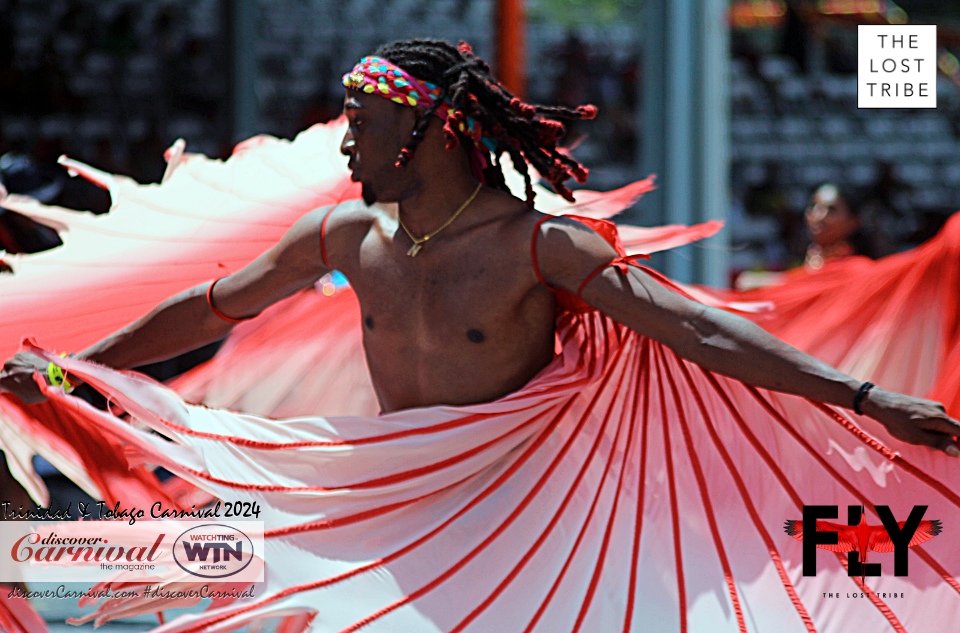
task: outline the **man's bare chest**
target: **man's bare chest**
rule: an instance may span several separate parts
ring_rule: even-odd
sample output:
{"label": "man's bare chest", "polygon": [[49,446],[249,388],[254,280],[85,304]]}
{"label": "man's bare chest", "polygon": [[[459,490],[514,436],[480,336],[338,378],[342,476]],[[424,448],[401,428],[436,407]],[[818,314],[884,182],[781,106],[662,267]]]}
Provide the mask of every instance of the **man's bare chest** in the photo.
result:
{"label": "man's bare chest", "polygon": [[[497,340],[514,336],[513,331],[531,318],[529,297],[537,284],[526,259],[505,245],[469,243],[427,243],[415,258],[406,255],[403,243],[375,236],[364,241],[352,270],[345,270],[360,300],[366,338],[405,337],[421,345],[434,346],[469,343],[474,345],[495,344]],[[550,319],[549,310],[543,310],[545,318]]]}

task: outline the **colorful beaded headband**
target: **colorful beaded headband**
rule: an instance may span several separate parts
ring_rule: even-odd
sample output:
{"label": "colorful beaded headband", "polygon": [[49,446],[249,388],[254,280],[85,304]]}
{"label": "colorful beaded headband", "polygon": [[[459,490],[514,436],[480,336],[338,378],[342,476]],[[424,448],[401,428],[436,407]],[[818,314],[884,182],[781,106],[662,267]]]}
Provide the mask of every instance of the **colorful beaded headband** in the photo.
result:
{"label": "colorful beaded headband", "polygon": [[[439,99],[442,92],[441,87],[429,82],[418,80],[387,60],[377,57],[369,56],[363,58],[351,71],[343,76],[343,86],[369,94],[377,94],[403,106],[429,108]],[[473,118],[457,119],[458,130],[476,144],[494,150],[496,145],[494,140],[483,135],[480,125]],[[446,101],[434,111],[439,118],[445,121],[454,116],[455,110],[450,101]]]}

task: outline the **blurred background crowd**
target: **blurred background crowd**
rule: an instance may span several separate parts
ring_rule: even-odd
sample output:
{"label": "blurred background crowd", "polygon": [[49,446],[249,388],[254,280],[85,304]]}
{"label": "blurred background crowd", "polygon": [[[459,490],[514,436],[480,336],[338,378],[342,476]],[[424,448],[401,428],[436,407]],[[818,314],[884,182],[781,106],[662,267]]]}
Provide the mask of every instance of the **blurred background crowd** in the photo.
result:
{"label": "blurred background crowd", "polygon": [[[362,55],[387,39],[422,36],[469,40],[481,56],[496,59],[497,17],[504,0],[158,0],[0,0],[0,177],[8,190],[30,193],[45,201],[104,213],[110,204],[104,193],[66,179],[54,161],[63,153],[105,170],[129,175],[141,182],[157,182],[164,172],[163,152],[178,136],[187,139],[189,150],[224,157],[243,136],[264,132],[289,138],[310,125],[337,117],[343,96],[338,77]],[[874,257],[908,248],[928,238],[960,204],[960,39],[960,3],[924,0],[728,0],[726,8],[729,50],[723,107],[729,144],[728,199],[723,206],[730,236],[724,246],[732,281],[741,270],[783,270],[806,261],[812,237],[806,223],[815,187],[835,183],[863,235],[855,251]],[[643,177],[644,39],[645,0],[531,0],[510,2],[523,8],[525,96],[538,102],[599,105],[598,120],[569,129],[566,142],[592,169],[590,188],[607,189]],[[940,34],[938,108],[929,110],[858,110],[856,93],[857,23],[937,23]],[[0,213],[0,247],[10,253],[35,251],[58,244],[55,233],[27,225],[12,212]]]}

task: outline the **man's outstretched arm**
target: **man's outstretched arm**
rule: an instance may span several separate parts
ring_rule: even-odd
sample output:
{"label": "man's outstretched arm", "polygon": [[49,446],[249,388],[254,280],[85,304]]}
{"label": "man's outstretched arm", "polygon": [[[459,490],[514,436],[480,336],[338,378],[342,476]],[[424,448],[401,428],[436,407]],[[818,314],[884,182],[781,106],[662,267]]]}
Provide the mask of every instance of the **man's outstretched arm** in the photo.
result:
{"label": "man's outstretched arm", "polygon": [[[781,341],[753,323],[736,315],[692,301],[665,288],[649,275],[632,266],[626,275],[610,266],[594,277],[582,290],[581,298],[624,325],[667,346],[682,357],[710,370],[758,387],[797,395],[850,409],[861,382]],[[589,229],[568,219],[544,223],[537,249],[538,262],[545,279],[552,285],[576,293],[581,283],[599,266],[611,261],[618,254],[602,238]],[[955,437],[960,435],[960,423],[950,418],[939,403],[882,390],[878,387],[871,390],[861,405],[863,412],[883,424],[892,435],[906,442],[927,445],[960,457]]]}
{"label": "man's outstretched arm", "polygon": [[[210,284],[205,283],[167,299],[142,318],[76,355],[120,370],[170,358],[223,338],[235,324],[217,316],[208,304],[206,295]],[[241,270],[218,281],[212,292],[212,303],[223,314],[236,319],[255,315],[274,303],[311,285],[330,270],[323,264],[320,249],[320,225],[330,208],[314,211],[300,219],[276,245]],[[6,363],[0,374],[0,391],[10,391],[29,404],[44,399],[33,379],[33,372],[46,369],[46,364],[32,354],[20,353]]]}

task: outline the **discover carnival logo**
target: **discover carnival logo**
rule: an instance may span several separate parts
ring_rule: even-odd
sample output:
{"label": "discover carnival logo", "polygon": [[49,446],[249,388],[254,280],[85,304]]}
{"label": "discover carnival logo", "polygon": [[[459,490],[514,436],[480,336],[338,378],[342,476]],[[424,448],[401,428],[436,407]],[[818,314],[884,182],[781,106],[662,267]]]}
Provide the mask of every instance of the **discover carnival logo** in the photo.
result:
{"label": "discover carnival logo", "polygon": [[176,539],[173,552],[176,563],[185,571],[196,576],[209,579],[224,578],[235,575],[244,570],[254,558],[254,543],[242,530],[223,524],[204,524],[185,531]]}
{"label": "discover carnival logo", "polygon": [[111,543],[108,539],[100,537],[62,537],[54,533],[43,535],[37,532],[29,532],[16,541],[10,551],[11,560],[20,563],[27,562],[40,564],[64,563],[69,562],[98,563],[102,565],[110,565],[110,569],[126,567],[137,567],[133,563],[148,567],[159,558],[158,551],[166,534],[159,534],[151,546]]}

